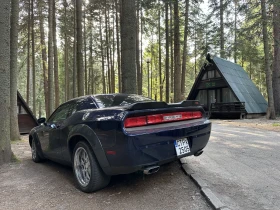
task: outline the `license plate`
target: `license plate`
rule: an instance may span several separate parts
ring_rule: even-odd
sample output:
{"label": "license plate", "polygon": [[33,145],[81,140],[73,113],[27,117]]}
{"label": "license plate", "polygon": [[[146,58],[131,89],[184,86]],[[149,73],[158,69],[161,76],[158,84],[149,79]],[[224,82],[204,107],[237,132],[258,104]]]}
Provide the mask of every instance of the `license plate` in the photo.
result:
{"label": "license plate", "polygon": [[184,155],[185,154],[190,153],[190,149],[189,145],[188,140],[187,138],[182,138],[184,139],[175,140],[174,143],[177,155],[178,156]]}

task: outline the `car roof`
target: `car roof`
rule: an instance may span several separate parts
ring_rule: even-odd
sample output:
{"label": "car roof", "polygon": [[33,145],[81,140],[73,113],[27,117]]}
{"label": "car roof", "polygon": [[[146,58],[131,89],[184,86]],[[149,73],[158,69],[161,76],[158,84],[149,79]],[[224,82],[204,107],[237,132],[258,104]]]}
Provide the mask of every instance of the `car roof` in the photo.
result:
{"label": "car roof", "polygon": [[95,98],[97,96],[107,96],[111,95],[114,96],[121,96],[125,97],[131,95],[138,95],[136,94],[132,94],[116,93],[112,93],[110,94],[99,94],[87,95],[74,98],[67,101],[63,103],[63,104],[73,101],[77,101],[83,99],[91,98]]}

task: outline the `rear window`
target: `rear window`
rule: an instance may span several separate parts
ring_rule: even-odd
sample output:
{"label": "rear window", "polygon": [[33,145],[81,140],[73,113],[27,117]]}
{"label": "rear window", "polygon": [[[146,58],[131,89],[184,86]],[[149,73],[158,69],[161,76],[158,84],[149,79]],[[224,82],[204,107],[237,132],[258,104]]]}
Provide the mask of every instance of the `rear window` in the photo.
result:
{"label": "rear window", "polygon": [[117,106],[124,106],[131,105],[138,102],[148,102],[155,101],[149,98],[138,95],[98,95],[94,97],[99,107],[102,108]]}

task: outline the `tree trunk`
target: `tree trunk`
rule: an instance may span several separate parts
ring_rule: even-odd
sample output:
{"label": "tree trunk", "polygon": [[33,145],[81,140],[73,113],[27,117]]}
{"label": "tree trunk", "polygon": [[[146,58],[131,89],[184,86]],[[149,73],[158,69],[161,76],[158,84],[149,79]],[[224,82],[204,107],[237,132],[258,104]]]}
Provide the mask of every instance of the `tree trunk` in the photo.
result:
{"label": "tree trunk", "polygon": [[181,100],[185,99],[186,97],[185,88],[186,74],[187,56],[187,49],[188,35],[188,31],[189,9],[189,0],[186,0],[185,3],[185,17],[184,40],[183,52],[182,65],[182,72],[181,89]]}
{"label": "tree trunk", "polygon": [[169,102],[169,91],[170,93],[169,84],[169,20],[168,1],[166,0],[165,5],[165,30],[166,46],[166,56],[165,65],[166,89],[166,98],[165,100],[168,104]]}
{"label": "tree trunk", "polygon": [[35,55],[35,39],[34,22],[34,0],[32,0],[31,3],[31,21],[32,43],[32,91],[33,111],[34,116],[36,116],[36,78]]}
{"label": "tree trunk", "polygon": [[100,16],[99,14],[100,21],[100,25],[99,29],[100,35],[101,51],[102,65],[102,82],[103,92],[105,95],[106,91],[105,75],[105,64],[104,53],[103,42],[102,25],[102,21],[101,10],[100,12]]}
{"label": "tree trunk", "polygon": [[114,63],[115,59],[115,41],[114,26],[115,21],[114,19],[114,15],[113,17],[112,36],[111,41],[112,39],[112,48],[109,49],[111,49],[110,53],[111,63],[111,79],[112,93],[115,93],[115,61]]}
{"label": "tree trunk", "polygon": [[45,39],[44,24],[44,18],[42,12],[43,2],[44,1],[40,0],[38,2],[38,7],[40,30],[40,41],[41,45],[42,61],[43,72],[44,84],[44,90],[45,108],[47,118],[50,114],[49,111],[48,92],[48,78],[47,60],[47,56]]}
{"label": "tree trunk", "polygon": [[93,78],[94,78],[93,69],[93,35],[92,30],[93,26],[92,22],[93,20],[92,11],[89,13],[91,14],[90,18],[89,22],[90,21],[89,25],[90,27],[90,33],[89,37],[90,35],[89,51],[90,55],[89,53],[89,79],[88,90],[88,94],[94,94],[94,90],[93,89],[95,81]]}
{"label": "tree trunk", "polygon": [[237,63],[237,14],[238,16],[237,11],[237,7],[238,1],[236,0],[234,2],[235,7],[234,16],[234,62]]}
{"label": "tree trunk", "polygon": [[18,122],[17,103],[17,77],[18,73],[17,66],[18,42],[18,31],[19,9],[19,0],[15,0],[11,2],[11,19],[10,39],[11,37],[10,44],[10,48],[11,52],[10,57],[10,104],[11,108],[10,113],[10,135],[11,135],[10,139],[13,140],[19,140],[20,138]]}
{"label": "tree trunk", "polygon": [[274,97],[275,111],[278,116],[280,115],[280,5],[279,1],[275,0],[274,0],[273,19],[273,23],[274,43],[274,51],[273,70],[273,91]]}
{"label": "tree trunk", "polygon": [[118,85],[119,93],[123,92],[122,91],[121,84],[121,61],[120,48],[119,31],[119,11],[118,7],[119,9],[119,4],[118,0],[115,0],[116,8],[116,32],[117,48],[117,55],[118,71]]}
{"label": "tree trunk", "polygon": [[122,4],[121,5],[121,55],[122,77],[122,93],[137,93],[136,68],[136,48],[135,50],[136,44],[136,9],[135,0],[121,0]]}
{"label": "tree trunk", "polygon": [[73,80],[73,98],[77,97],[77,23],[76,6],[76,0],[74,2],[74,33],[73,54],[73,76],[72,74],[73,78],[72,78]]}
{"label": "tree trunk", "polygon": [[48,39],[48,92],[49,110],[49,114],[51,114],[54,110],[54,64],[53,55],[54,57],[53,50],[53,1],[55,0],[50,0],[48,1],[49,11],[48,22],[49,26]]}
{"label": "tree trunk", "polygon": [[194,56],[195,60],[194,67],[194,79],[196,79],[197,71],[197,36],[196,25],[195,23],[194,30]]}
{"label": "tree trunk", "polygon": [[56,109],[59,105],[60,103],[60,99],[59,82],[59,77],[58,60],[58,54],[57,43],[56,20],[56,5],[54,0],[53,2],[53,38],[54,56],[54,74],[55,92],[55,107]]}
{"label": "tree trunk", "polygon": [[65,33],[64,44],[64,63],[65,73],[64,71],[65,75],[65,101],[68,101],[70,98],[69,91],[70,93],[69,77],[68,56],[69,56],[68,53],[68,42],[66,34]]}
{"label": "tree trunk", "polygon": [[179,18],[179,11],[178,0],[175,0],[174,3],[174,59],[175,63],[174,74],[174,102],[179,102],[181,99],[181,64],[180,57],[181,59],[180,52],[180,34],[179,25],[180,27]]}
{"label": "tree trunk", "polygon": [[82,1],[80,0],[76,0],[76,5],[77,29],[77,66],[78,92],[78,96],[83,96],[84,94],[84,76],[83,59],[83,55],[82,51],[83,47],[82,25]]}
{"label": "tree trunk", "polygon": [[65,101],[68,101],[70,98],[70,88],[69,77],[69,73],[68,54],[68,41],[66,27],[67,29],[67,9],[68,3],[67,5],[67,0],[64,0],[63,4],[64,8],[64,31],[64,58],[65,80]]}
{"label": "tree trunk", "polygon": [[224,42],[224,5],[223,0],[220,0],[220,56],[221,58],[225,58]]}
{"label": "tree trunk", "polygon": [[10,4],[10,0],[2,0],[0,6],[0,29],[1,27],[0,34],[0,64],[1,62],[0,69],[0,120],[0,128],[1,132],[0,139],[0,165],[6,162],[9,162],[11,158],[10,132],[10,11],[11,7]]}
{"label": "tree trunk", "polygon": [[108,21],[107,9],[106,0],[105,2],[105,25],[106,41],[106,51],[107,65],[108,79],[108,83],[109,93],[112,93],[111,82],[111,73],[109,51],[109,38]]}
{"label": "tree trunk", "polygon": [[171,69],[170,67],[171,76],[170,81],[171,79],[171,93],[174,93],[174,51],[173,47],[174,41],[174,32],[173,19],[173,15],[172,11],[173,11],[172,3],[170,3],[170,40],[171,50],[170,48],[171,56]]}
{"label": "tree trunk", "polygon": [[266,12],[266,2],[265,0],[261,0],[262,19],[263,33],[264,52],[265,58],[265,64],[266,76],[266,80],[268,99],[268,113],[267,117],[270,119],[275,119],[275,115],[274,100],[273,96],[272,79],[272,73],[270,68],[269,57],[269,47],[268,40],[267,21],[268,21]]}
{"label": "tree trunk", "polygon": [[144,30],[143,17],[143,12],[142,5],[140,10],[141,12],[141,34],[140,32],[141,36],[141,40],[140,53],[141,63],[140,78],[141,76],[140,80],[141,92],[142,90],[141,94],[143,94],[143,35],[144,31],[143,28]]}
{"label": "tree trunk", "polygon": [[28,35],[27,46],[27,84],[26,101],[29,106],[30,104],[30,39],[31,31],[30,33],[31,27],[31,0],[29,0],[28,18],[28,32],[27,37]]}
{"label": "tree trunk", "polygon": [[[151,61],[150,65],[151,69],[150,67],[150,98],[153,98],[153,66],[154,62],[153,61],[154,55],[153,48],[153,44],[151,46],[151,51],[150,49],[151,53],[151,59],[150,63]],[[153,38],[153,36],[151,42],[151,43],[154,43]]]}
{"label": "tree trunk", "polygon": [[140,47],[139,26],[139,14],[140,0],[137,0],[136,17],[136,60],[137,76],[137,91],[139,95],[142,95],[141,78],[141,74],[140,57]]}
{"label": "tree trunk", "polygon": [[[87,44],[86,39],[87,41],[86,30],[86,9],[84,6],[84,62],[85,78],[85,95],[88,95],[89,94],[88,89],[89,82],[88,81],[88,74],[87,59]],[[91,29],[92,31],[92,28]]]}
{"label": "tree trunk", "polygon": [[163,89],[162,72],[162,59],[161,42],[161,13],[159,9],[158,14],[158,38],[159,50],[158,48],[159,52],[159,77],[160,93],[160,101],[164,100],[163,99]]}

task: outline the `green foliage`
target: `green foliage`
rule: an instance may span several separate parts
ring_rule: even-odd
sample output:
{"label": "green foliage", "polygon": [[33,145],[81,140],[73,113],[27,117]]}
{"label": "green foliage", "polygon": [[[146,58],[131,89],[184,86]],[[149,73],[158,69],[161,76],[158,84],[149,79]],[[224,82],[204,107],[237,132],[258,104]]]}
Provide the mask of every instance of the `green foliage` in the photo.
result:
{"label": "green foliage", "polygon": [[[225,57],[233,61],[235,57],[237,63],[243,66],[265,97],[267,97],[266,90],[261,19],[260,6],[258,1],[237,1],[223,0],[225,48]],[[104,57],[104,73],[106,77],[106,86],[108,90],[108,70],[113,66],[115,77],[115,88],[118,93],[118,84],[116,38],[116,11],[119,16],[119,7],[116,8],[116,0],[90,0],[84,2],[85,34],[84,38],[86,46],[83,52],[87,61],[87,70],[93,69],[91,76],[87,81],[90,87],[89,94],[103,93],[102,80],[102,54]],[[168,2],[171,7],[174,0],[145,0],[140,2],[140,27],[142,51],[140,55],[143,83],[143,95],[148,95],[148,73],[147,68],[149,64],[151,73],[150,78],[152,97],[159,99],[161,84],[163,91],[163,98],[165,98],[165,62],[166,58],[165,45],[165,3]],[[205,61],[205,56],[209,52],[213,55],[218,55],[220,51],[221,34],[219,22],[220,18],[220,0],[210,0],[208,4],[202,0],[190,0],[187,51],[186,94],[190,91],[194,81]],[[56,4],[57,10],[56,15],[57,25],[59,69],[60,103],[66,101],[65,68],[65,46],[67,45],[68,51],[69,89],[70,99],[73,95],[74,41],[74,1],[66,0],[57,0]],[[20,25],[18,59],[19,74],[18,79],[18,89],[26,99],[27,87],[27,40],[28,20],[29,0],[21,0],[20,5]],[[44,86],[41,51],[39,22],[38,11],[38,0],[35,5],[35,31],[36,85],[36,106],[40,107],[41,115],[45,115]],[[179,1],[180,30],[181,52],[183,49],[185,1]],[[45,37],[47,34],[47,22],[48,10],[46,1],[41,0],[44,19]],[[173,17],[173,12],[169,10],[169,45],[173,44],[173,26],[170,18]],[[108,44],[106,40],[105,7],[108,15]],[[107,47],[111,51],[112,61],[108,67],[106,53]],[[269,33],[272,34],[271,17],[271,11],[268,11],[269,23]],[[90,46],[93,51],[92,63],[90,63]],[[160,81],[159,68],[161,63],[162,81]],[[159,47],[162,53],[162,58],[159,62]],[[268,43],[272,46],[272,35]],[[147,58],[151,59],[150,64],[146,62]],[[171,71],[171,56],[169,70]],[[157,25],[160,17],[160,26]],[[271,47],[271,60],[273,59]],[[99,29],[101,23],[101,35]],[[159,28],[161,40],[159,40]],[[103,53],[101,49],[101,43],[103,47]],[[173,99],[173,93],[169,97]],[[169,55],[173,54],[170,49]],[[90,42],[92,37],[92,46]]]}

